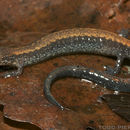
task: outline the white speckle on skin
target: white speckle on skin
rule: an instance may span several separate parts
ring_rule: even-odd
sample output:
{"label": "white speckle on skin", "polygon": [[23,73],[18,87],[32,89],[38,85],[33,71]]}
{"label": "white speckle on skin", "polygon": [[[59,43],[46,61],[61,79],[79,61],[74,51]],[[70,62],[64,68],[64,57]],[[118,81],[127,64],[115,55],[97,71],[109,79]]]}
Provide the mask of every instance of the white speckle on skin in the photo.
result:
{"label": "white speckle on skin", "polygon": [[76,69],[73,69],[73,71],[76,71]]}
{"label": "white speckle on skin", "polygon": [[49,78],[52,78],[52,75],[49,75]]}
{"label": "white speckle on skin", "polygon": [[102,83],[100,80],[99,83]]}
{"label": "white speckle on skin", "polygon": [[117,95],[119,94],[119,91],[114,91],[114,94]]}
{"label": "white speckle on skin", "polygon": [[104,89],[106,89],[106,86],[104,86]]}
{"label": "white speckle on skin", "polygon": [[102,39],[100,37],[100,42],[102,42]]}
{"label": "white speckle on skin", "polygon": [[107,78],[105,78],[105,80],[110,80]]}
{"label": "white speckle on skin", "polygon": [[106,69],[108,67],[104,66],[103,68]]}
{"label": "white speckle on skin", "polygon": [[94,86],[93,84],[91,88],[96,88],[97,85],[95,83]]}
{"label": "white speckle on skin", "polygon": [[117,67],[119,67],[119,64],[117,64]]}
{"label": "white speckle on skin", "polygon": [[90,38],[88,38],[88,41],[90,41]]}
{"label": "white speckle on skin", "polygon": [[117,34],[122,37],[123,37],[123,34]]}
{"label": "white speckle on skin", "polygon": [[114,82],[112,79],[111,82]]}
{"label": "white speckle on skin", "polygon": [[7,78],[11,77],[11,75],[6,75],[5,78]]}
{"label": "white speckle on skin", "polygon": [[93,74],[98,77],[99,75],[96,73]]}
{"label": "white speckle on skin", "polygon": [[104,79],[104,76],[101,75],[100,77]]}
{"label": "white speckle on skin", "polygon": [[63,112],[64,108],[63,105],[62,107],[61,105],[60,107]]}
{"label": "white speckle on skin", "polygon": [[95,74],[93,72],[89,72],[89,74]]}
{"label": "white speckle on skin", "polygon": [[93,83],[89,80],[85,79],[81,79],[81,82],[84,82]]}

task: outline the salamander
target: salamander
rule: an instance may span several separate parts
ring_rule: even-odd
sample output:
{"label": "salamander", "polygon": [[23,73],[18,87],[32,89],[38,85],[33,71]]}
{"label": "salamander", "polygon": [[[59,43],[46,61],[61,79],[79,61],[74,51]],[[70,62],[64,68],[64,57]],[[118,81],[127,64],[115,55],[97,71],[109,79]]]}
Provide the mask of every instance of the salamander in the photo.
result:
{"label": "salamander", "polygon": [[93,69],[88,68],[83,66],[64,66],[56,69],[49,74],[45,80],[44,85],[44,92],[45,96],[48,100],[49,101],[53,104],[57,106],[63,110],[65,108],[61,105],[60,105],[52,95],[50,91],[50,89],[52,85],[53,82],[61,78],[70,77],[85,79],[89,80],[95,83],[105,87],[105,88],[116,91],[123,92],[130,92],[130,79],[125,79],[110,75],[104,72],[97,71]]}
{"label": "salamander", "polygon": [[114,74],[119,73],[121,67],[122,61],[123,63],[124,58],[130,59],[130,40],[129,40],[114,33],[107,31],[98,29],[86,28],[77,28],[73,29],[68,29],[50,34],[43,37],[41,39],[31,43],[25,46],[16,48],[0,48],[0,66],[14,66],[18,69],[10,71],[1,74],[2,77],[7,77],[16,76],[20,75],[23,71],[23,67],[34,64],[39,62],[44,61],[57,56],[72,54],[79,53],[89,53],[102,55],[111,56],[116,56],[117,58],[116,64],[114,68],[112,68],[108,67],[107,72],[111,74]]}

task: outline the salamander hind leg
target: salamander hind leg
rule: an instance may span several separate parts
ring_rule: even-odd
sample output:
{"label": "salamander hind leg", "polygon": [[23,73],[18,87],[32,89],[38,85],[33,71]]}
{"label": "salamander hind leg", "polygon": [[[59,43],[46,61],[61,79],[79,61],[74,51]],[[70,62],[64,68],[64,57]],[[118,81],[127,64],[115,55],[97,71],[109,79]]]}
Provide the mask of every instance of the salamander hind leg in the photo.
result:
{"label": "salamander hind leg", "polygon": [[124,58],[122,55],[122,53],[118,53],[120,54],[117,56],[116,64],[114,68],[113,68],[109,66],[104,66],[104,67],[106,70],[105,69],[106,73],[107,73],[111,75],[115,75],[119,73],[120,73],[121,68]]}
{"label": "salamander hind leg", "polygon": [[15,76],[19,76],[21,73],[22,75],[23,67],[18,67],[18,69],[16,70],[14,70],[2,73],[0,76],[1,77],[7,78],[10,77]]}
{"label": "salamander hind leg", "polygon": [[[10,68],[5,69],[6,71],[1,73],[0,76],[0,77],[9,78],[7,77],[18,76],[21,74],[22,74],[23,70],[23,61],[21,60],[14,59],[16,60],[11,63],[7,64],[7,68],[8,67]],[[5,64],[5,66],[6,66],[6,65]]]}

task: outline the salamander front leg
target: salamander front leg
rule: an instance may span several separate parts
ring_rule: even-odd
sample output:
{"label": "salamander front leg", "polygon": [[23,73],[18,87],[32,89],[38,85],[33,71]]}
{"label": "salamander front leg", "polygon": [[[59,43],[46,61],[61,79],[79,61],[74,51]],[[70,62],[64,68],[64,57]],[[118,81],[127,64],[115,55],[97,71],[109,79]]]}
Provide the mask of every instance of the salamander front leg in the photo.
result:
{"label": "salamander front leg", "polygon": [[[115,67],[113,68],[109,66],[104,66],[105,70],[106,68],[106,73],[113,75],[120,73],[121,68],[124,58],[122,54],[124,53],[122,52],[120,52],[117,57],[117,59]],[[128,38],[129,33],[128,30],[124,29],[122,29],[119,33],[119,35],[123,37]]]}
{"label": "salamander front leg", "polygon": [[121,68],[124,58],[120,52],[117,58],[115,67],[113,68],[109,66],[104,66],[104,67],[106,70],[105,69],[106,73],[107,73],[111,75],[114,75],[120,73]]}
{"label": "salamander front leg", "polygon": [[9,78],[7,77],[18,76],[21,74],[22,74],[23,70],[23,67],[18,67],[18,69],[16,70],[9,71],[1,74],[0,77]]}

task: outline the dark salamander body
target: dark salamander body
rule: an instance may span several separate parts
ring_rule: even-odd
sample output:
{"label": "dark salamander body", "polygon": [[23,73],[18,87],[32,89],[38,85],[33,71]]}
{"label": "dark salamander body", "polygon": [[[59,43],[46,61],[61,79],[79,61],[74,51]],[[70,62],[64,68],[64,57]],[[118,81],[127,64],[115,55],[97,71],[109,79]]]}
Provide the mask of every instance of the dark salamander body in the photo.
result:
{"label": "dark salamander body", "polygon": [[[80,28],[76,29],[68,29],[50,34],[41,38],[41,39],[26,46],[17,48],[4,49],[0,49],[0,64],[1,66],[8,65],[16,66],[18,69],[15,71],[11,71],[1,74],[2,77],[7,77],[20,75],[22,73],[24,66],[26,66],[41,62],[49,59],[54,57],[68,54],[87,53],[103,55],[110,56],[116,56],[117,58],[115,68],[108,68],[107,72],[112,75],[115,74],[119,73],[121,67],[122,61],[123,63],[124,58],[130,59],[130,42],[129,40],[114,33],[109,32],[104,30],[95,29],[87,28]],[[129,89],[125,89],[125,88],[121,82],[119,87],[118,85],[119,91],[124,91],[128,90],[129,92]],[[109,78],[108,82],[112,82],[110,78]],[[129,81],[129,79],[128,78],[125,82]],[[125,80],[121,80],[122,83]],[[104,85],[103,81],[101,84]],[[127,88],[130,84],[128,83]],[[100,75],[98,81],[101,77]],[[110,86],[110,88],[113,87],[114,86]],[[102,73],[99,74],[102,75]],[[75,72],[74,75],[76,74]]]}
{"label": "dark salamander body", "polygon": [[24,47],[5,49],[7,50],[1,49],[0,56],[0,65],[10,65],[18,67],[17,71],[8,72],[3,75],[5,77],[15,76],[21,74],[24,66],[32,65],[41,61],[47,60],[54,57],[63,55],[68,54],[85,53],[100,54],[98,55],[116,56],[117,58],[117,62],[115,68],[113,69],[113,73],[118,73],[119,71],[124,58],[126,58],[130,59],[130,41],[127,39],[123,37],[117,35],[117,34],[102,30],[86,28],[81,28],[77,29],[69,29],[53,33],[43,37],[39,40]]}

